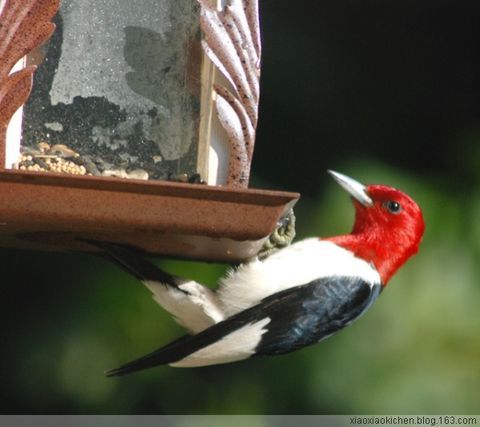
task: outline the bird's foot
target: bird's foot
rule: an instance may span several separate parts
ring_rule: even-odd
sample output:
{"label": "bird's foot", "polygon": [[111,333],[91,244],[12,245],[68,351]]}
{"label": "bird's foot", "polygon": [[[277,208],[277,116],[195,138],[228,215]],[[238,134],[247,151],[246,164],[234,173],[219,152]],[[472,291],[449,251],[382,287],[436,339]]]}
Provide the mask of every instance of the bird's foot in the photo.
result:
{"label": "bird's foot", "polygon": [[287,215],[281,218],[278,222],[277,227],[273,233],[269,237],[257,255],[259,259],[264,259],[266,258],[278,250],[290,245],[294,238],[296,233],[295,230],[295,216],[292,209]]}

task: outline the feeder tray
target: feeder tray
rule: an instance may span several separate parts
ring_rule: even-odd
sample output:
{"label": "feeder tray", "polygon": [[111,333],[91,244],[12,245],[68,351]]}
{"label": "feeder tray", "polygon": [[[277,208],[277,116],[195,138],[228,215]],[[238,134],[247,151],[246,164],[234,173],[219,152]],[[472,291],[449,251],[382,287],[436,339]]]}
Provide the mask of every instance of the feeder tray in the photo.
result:
{"label": "feeder tray", "polygon": [[238,262],[256,255],[269,235],[275,230],[278,220],[289,211],[298,199],[299,194],[259,190],[235,190],[203,185],[162,182],[148,182],[108,178],[55,176],[32,172],[0,171],[0,246],[40,250],[58,250],[93,251],[92,246],[82,242],[81,238],[129,244],[150,254],[211,261]]}

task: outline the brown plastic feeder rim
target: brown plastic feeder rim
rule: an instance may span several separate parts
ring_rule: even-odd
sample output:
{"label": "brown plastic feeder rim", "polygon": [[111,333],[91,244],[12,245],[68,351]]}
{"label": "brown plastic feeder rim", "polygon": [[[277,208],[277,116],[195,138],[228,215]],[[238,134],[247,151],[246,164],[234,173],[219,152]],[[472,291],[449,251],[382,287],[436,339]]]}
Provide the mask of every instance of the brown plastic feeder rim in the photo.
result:
{"label": "brown plastic feeder rim", "polygon": [[256,255],[281,218],[288,213],[299,198],[299,194],[255,189],[235,189],[213,186],[155,181],[128,180],[104,177],[77,176],[10,170],[0,170],[0,246],[53,251],[95,251],[96,249],[80,239],[89,239],[127,244],[153,255],[226,262],[238,262]]}

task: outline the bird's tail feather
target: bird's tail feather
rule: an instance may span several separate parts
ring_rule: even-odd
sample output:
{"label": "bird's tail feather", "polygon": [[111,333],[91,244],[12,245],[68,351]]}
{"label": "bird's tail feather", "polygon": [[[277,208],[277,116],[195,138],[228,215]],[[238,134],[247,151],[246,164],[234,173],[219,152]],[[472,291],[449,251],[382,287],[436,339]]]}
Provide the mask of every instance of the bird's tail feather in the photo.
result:
{"label": "bird's tail feather", "polygon": [[103,250],[106,256],[112,261],[126,271],[141,281],[155,281],[175,287],[177,287],[175,277],[162,270],[154,264],[146,260],[137,250],[118,244],[107,242],[91,240],[83,240]]}

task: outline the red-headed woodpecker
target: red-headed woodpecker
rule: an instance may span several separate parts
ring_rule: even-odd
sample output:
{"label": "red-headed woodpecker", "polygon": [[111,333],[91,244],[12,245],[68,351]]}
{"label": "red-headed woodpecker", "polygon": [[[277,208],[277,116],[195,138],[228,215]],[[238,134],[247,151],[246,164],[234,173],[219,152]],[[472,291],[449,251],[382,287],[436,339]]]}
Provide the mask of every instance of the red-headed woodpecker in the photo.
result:
{"label": "red-headed woodpecker", "polygon": [[366,311],[377,298],[392,276],[418,249],[424,230],[424,222],[420,208],[410,197],[396,189],[381,185],[365,186],[346,176],[330,170],[331,175],[352,197],[356,213],[354,227],[350,234],[327,238],[309,238],[293,244],[262,260],[257,259],[239,266],[222,279],[218,289],[214,291],[195,282],[169,275],[131,250],[114,244],[98,243],[112,259],[137,277],[152,291],[154,299],[191,333],[147,355],[108,372],[107,376],[122,375],[164,364],[177,367],[195,367],[233,362],[255,356],[284,354],[318,342],[344,328]]}

